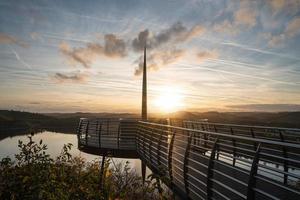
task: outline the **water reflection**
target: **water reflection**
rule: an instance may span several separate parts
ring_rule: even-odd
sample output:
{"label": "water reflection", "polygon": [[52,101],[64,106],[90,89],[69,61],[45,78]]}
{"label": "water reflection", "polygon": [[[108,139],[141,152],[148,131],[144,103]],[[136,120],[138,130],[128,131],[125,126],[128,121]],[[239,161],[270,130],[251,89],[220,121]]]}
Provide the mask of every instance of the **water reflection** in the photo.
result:
{"label": "water reflection", "polygon": [[[73,144],[73,147],[70,153],[74,156],[80,156],[84,158],[88,161],[92,161],[96,159],[101,159],[101,156],[92,155],[79,151],[77,147],[77,136],[74,134],[68,134],[46,131],[34,134],[33,140],[37,142],[42,139],[44,144],[47,144],[48,149],[47,152],[52,156],[50,157],[55,157],[59,155],[64,144],[71,143]],[[5,138],[0,141],[0,159],[8,156],[13,159],[15,154],[19,152],[18,145],[18,141],[21,140],[26,143],[28,140],[28,134],[26,135],[19,135]],[[140,159],[112,158],[115,163],[117,163],[129,161],[131,166],[136,172],[140,174],[141,170],[141,163]],[[149,175],[149,169],[147,173]]]}

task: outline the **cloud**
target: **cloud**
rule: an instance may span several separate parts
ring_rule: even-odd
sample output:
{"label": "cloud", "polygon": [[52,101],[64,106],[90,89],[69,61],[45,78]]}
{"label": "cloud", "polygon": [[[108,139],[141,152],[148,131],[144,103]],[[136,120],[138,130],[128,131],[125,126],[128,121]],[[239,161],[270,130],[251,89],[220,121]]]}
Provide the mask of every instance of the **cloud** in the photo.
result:
{"label": "cloud", "polygon": [[203,62],[209,59],[215,59],[219,57],[219,55],[217,51],[215,50],[211,50],[213,51],[201,51],[197,53],[197,57],[200,62]]}
{"label": "cloud", "polygon": [[[147,58],[147,69],[152,70],[150,71],[155,71],[170,64],[174,63],[182,57],[185,53],[185,51],[184,50],[174,49],[170,49],[172,50],[161,51],[157,51],[150,54]],[[142,56],[137,60],[134,62],[139,64],[138,65],[138,66],[135,70],[135,76],[138,76],[142,74],[143,68],[143,56]]]}
{"label": "cloud", "polygon": [[286,38],[284,34],[280,34],[278,35],[273,35],[275,36],[271,35],[267,37],[269,37],[268,45],[271,47],[275,47],[279,46],[283,44]]}
{"label": "cloud", "polygon": [[286,28],[285,33],[287,36],[288,37],[290,38],[295,36],[300,33],[300,17],[296,17],[292,19],[288,24]]}
{"label": "cloud", "polygon": [[77,72],[73,72],[69,74],[59,73],[55,73],[55,76],[54,74],[53,79],[59,83],[64,83],[68,82],[77,83],[82,83],[86,81],[89,76],[87,73],[79,72],[81,71],[75,71]]}
{"label": "cloud", "polygon": [[275,112],[292,111],[300,111],[300,104],[244,104],[240,105],[228,105],[227,107],[244,111],[252,111],[269,112]]}
{"label": "cloud", "polygon": [[217,32],[225,33],[229,34],[234,35],[238,33],[238,29],[235,27],[233,23],[228,20],[224,20],[224,21],[218,24],[216,24],[213,26],[213,30]]}
{"label": "cloud", "polygon": [[256,21],[257,13],[256,9],[252,8],[250,3],[246,1],[241,1],[240,6],[240,7],[234,14],[234,23],[237,25],[244,25],[250,27],[250,28],[256,25]]}
{"label": "cloud", "polygon": [[245,27],[250,28],[254,27],[257,23],[258,9],[257,5],[255,1],[241,1],[238,8],[234,8],[233,14],[233,18],[232,20],[226,19],[213,25],[212,29],[217,32],[235,35],[240,32],[241,28]]}
{"label": "cloud", "polygon": [[104,37],[104,46],[100,44],[96,43],[89,43],[84,47],[75,48],[71,48],[66,42],[62,42],[59,47],[59,48],[63,55],[65,55],[70,63],[73,64],[79,63],[80,64],[84,67],[89,69],[91,65],[97,58],[102,56],[112,58],[119,58],[123,57],[127,55],[127,51],[125,41],[116,37],[114,34],[106,34]]}
{"label": "cloud", "polygon": [[189,29],[182,24],[181,22],[177,22],[168,28],[163,30],[160,32],[156,34],[152,33],[150,33],[148,29],[141,31],[135,39],[133,39],[132,43],[132,47],[134,51],[138,52],[143,50],[146,42],[147,40],[147,47],[148,49],[152,49],[168,44],[172,43],[172,45],[185,42],[204,33],[205,32],[205,28],[199,25],[193,26],[193,27]]}
{"label": "cloud", "polygon": [[268,34],[267,39],[269,39],[268,44],[271,47],[279,46],[281,45],[288,39],[294,38],[296,36],[300,33],[300,17],[295,17],[288,23],[284,31],[280,34],[276,35]]}
{"label": "cloud", "polygon": [[287,14],[293,15],[297,13],[299,11],[300,7],[300,0],[268,0],[267,2],[270,6],[271,7],[274,14],[276,14],[282,12],[289,13]]}
{"label": "cloud", "polygon": [[39,33],[35,32],[32,32],[31,31],[30,36],[33,40],[37,40],[41,37]]}
{"label": "cloud", "polygon": [[0,44],[14,44],[18,45],[22,47],[28,47],[28,45],[22,41],[14,37],[4,33],[0,33]]}

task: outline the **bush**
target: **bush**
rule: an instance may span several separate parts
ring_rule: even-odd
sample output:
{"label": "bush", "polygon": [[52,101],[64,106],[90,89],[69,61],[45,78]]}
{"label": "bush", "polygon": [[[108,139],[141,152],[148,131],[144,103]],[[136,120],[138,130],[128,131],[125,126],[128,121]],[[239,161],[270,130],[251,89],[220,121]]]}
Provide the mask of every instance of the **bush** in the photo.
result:
{"label": "bush", "polygon": [[[29,141],[26,145],[20,140],[18,145],[20,152],[15,155],[15,161],[12,161],[10,157],[3,158],[0,164],[0,199],[94,199],[169,199],[169,194],[163,191],[158,183],[154,181],[148,180],[143,184],[142,178],[133,170],[129,166],[127,161],[124,166],[120,163],[116,165],[113,160],[107,159],[104,165],[104,169],[103,184],[100,180],[100,161],[86,162],[82,157],[73,157],[69,152],[73,144],[68,144],[64,145],[60,154],[57,158],[53,159],[46,151],[47,147],[42,140],[38,143],[34,142],[29,135]],[[109,167],[112,162],[114,167]]]}

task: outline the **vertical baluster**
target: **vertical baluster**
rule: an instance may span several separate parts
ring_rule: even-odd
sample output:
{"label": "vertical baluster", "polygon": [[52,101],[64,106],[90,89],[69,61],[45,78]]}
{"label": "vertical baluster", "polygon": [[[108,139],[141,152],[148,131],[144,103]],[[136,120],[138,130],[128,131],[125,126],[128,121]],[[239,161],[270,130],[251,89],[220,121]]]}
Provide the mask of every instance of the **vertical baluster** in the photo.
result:
{"label": "vertical baluster", "polygon": [[88,144],[88,137],[89,125],[89,121],[88,121],[86,126],[85,137],[85,142],[87,146]]}
{"label": "vertical baluster", "polygon": [[121,121],[118,122],[118,127],[117,140],[117,148],[120,149],[120,137],[121,125]]}
{"label": "vertical baluster", "polygon": [[215,159],[216,155],[217,148],[218,138],[216,138],[213,144],[211,151],[210,158],[208,163],[207,174],[207,199],[211,199],[212,195],[212,191],[211,189],[212,185],[212,181],[211,180],[213,177],[213,173],[212,169],[214,168],[214,162],[213,160]]}
{"label": "vertical baluster", "polygon": [[[254,138],[255,138],[255,134],[252,127],[251,129],[250,127],[251,137]],[[257,147],[256,143],[254,143],[254,151],[256,151]]]}
{"label": "vertical baluster", "polygon": [[82,126],[82,119],[80,119],[79,124],[77,130],[77,134],[78,146],[80,146],[81,142],[81,138],[80,138]]}
{"label": "vertical baluster", "polygon": [[[236,146],[235,139],[232,139],[232,143],[233,147],[232,146],[233,150],[233,166],[235,166],[236,160]],[[235,135],[234,134],[232,127],[230,129],[231,135]]]}
{"label": "vertical baluster", "polygon": [[188,160],[190,152],[191,146],[191,142],[194,136],[194,132],[189,131],[188,136],[187,144],[185,149],[184,162],[183,169],[184,177],[184,181],[186,194],[187,198],[189,196],[189,192],[188,175]]}
{"label": "vertical baluster", "polygon": [[101,148],[101,136],[102,132],[101,134],[102,130],[102,122],[100,122],[99,127],[100,125],[98,133],[98,138],[99,142],[98,140],[99,144],[99,148]]}
{"label": "vertical baluster", "polygon": [[160,167],[161,161],[160,163],[161,151],[160,153],[161,149],[162,133],[162,130],[160,130],[159,133],[159,137],[157,145],[157,162]]}
{"label": "vertical baluster", "polygon": [[173,182],[172,167],[172,158],[173,146],[175,138],[175,131],[171,129],[168,130],[172,130],[172,134],[171,135],[169,147],[168,154],[168,166],[170,181],[172,187]]}
{"label": "vertical baluster", "polygon": [[[283,161],[284,172],[289,172],[288,171],[288,161],[286,160],[287,158],[287,151],[285,147],[283,145],[282,148],[283,156],[285,159]],[[279,130],[279,133],[280,139],[283,143],[284,142],[284,138],[281,130]],[[284,175],[284,184],[287,184],[288,176],[286,173]]]}
{"label": "vertical baluster", "polygon": [[255,187],[256,183],[255,175],[257,174],[259,160],[259,156],[261,143],[259,143],[255,152],[255,154],[253,158],[252,164],[249,176],[247,192],[247,200],[251,200],[255,199],[255,193],[253,189]]}
{"label": "vertical baluster", "polygon": [[148,139],[150,140],[148,146],[149,156],[149,160],[152,165],[154,165],[154,163],[152,163],[152,152],[153,138],[153,127],[151,127],[151,129]]}

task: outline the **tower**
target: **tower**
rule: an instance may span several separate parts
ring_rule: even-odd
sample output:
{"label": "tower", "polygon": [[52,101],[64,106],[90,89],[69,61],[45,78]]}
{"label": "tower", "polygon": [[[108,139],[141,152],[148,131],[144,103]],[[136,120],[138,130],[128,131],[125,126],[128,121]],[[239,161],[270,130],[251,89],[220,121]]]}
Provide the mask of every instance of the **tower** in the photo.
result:
{"label": "tower", "polygon": [[143,72],[143,76],[142,93],[142,111],[141,116],[142,114],[142,120],[147,120],[147,74],[146,57],[146,46],[145,44],[144,51],[144,57]]}

